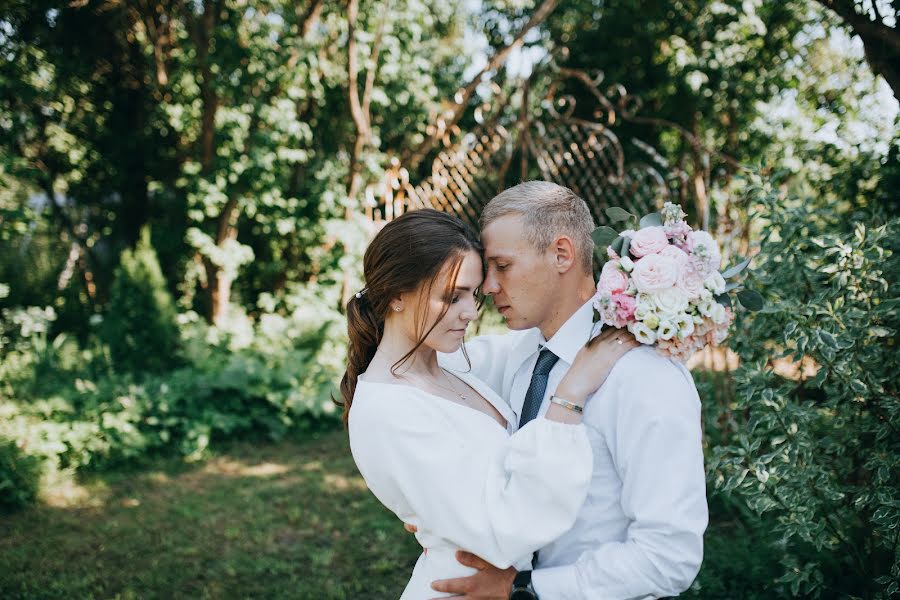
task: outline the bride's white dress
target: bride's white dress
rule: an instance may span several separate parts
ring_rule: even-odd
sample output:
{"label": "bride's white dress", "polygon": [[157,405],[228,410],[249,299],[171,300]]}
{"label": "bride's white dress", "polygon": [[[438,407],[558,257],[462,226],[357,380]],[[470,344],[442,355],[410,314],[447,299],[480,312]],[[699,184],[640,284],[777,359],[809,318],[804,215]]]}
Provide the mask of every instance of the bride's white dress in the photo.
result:
{"label": "bride's white dress", "polygon": [[[430,588],[431,581],[469,575],[474,571],[457,563],[455,550],[466,549],[499,567],[530,568],[532,553],[569,530],[586,496],[592,470],[592,453],[584,425],[569,425],[537,418],[512,435],[489,415],[410,386],[366,381],[362,375],[357,386],[349,416],[349,432],[352,455],[371,492],[402,521],[418,527],[417,539],[429,552],[421,554],[400,600],[420,600],[443,596]],[[511,423],[515,418],[508,405],[485,384],[469,374],[452,371],[483,396]]]}

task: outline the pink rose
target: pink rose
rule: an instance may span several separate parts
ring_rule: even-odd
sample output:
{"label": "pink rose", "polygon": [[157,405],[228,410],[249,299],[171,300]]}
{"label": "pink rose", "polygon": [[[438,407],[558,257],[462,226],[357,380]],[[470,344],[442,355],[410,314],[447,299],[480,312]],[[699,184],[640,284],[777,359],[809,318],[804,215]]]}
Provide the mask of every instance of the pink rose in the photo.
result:
{"label": "pink rose", "polygon": [[673,258],[656,254],[650,254],[636,261],[634,269],[631,274],[636,287],[641,292],[648,293],[669,288],[675,285],[678,273],[677,264]]}
{"label": "pink rose", "polygon": [[666,256],[674,259],[680,268],[691,259],[689,255],[682,250],[673,245],[669,245],[659,252],[662,256]]}
{"label": "pink rose", "polygon": [[619,260],[612,260],[605,263],[601,271],[597,287],[598,292],[616,293],[625,291],[628,286],[628,279],[625,273],[621,270]]}
{"label": "pink rose", "polygon": [[659,253],[669,245],[669,243],[663,227],[655,226],[657,227],[647,227],[639,230],[632,236],[629,248],[630,253],[638,258],[653,254]]}

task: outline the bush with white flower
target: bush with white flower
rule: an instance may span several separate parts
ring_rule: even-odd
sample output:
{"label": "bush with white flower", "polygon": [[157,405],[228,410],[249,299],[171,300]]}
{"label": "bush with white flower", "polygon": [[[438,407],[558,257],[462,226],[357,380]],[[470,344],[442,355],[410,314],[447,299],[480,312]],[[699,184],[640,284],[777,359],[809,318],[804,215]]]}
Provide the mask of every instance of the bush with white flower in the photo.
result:
{"label": "bush with white flower", "polygon": [[[602,268],[593,302],[602,324],[618,328],[627,328],[641,344],[654,345],[664,355],[684,361],[707,345],[719,345],[727,336],[733,317],[729,293],[741,285],[725,281],[736,276],[750,263],[748,259],[721,273],[721,254],[718,244],[709,233],[692,229],[684,220],[685,214],[679,205],[667,202],[661,211],[641,218],[639,229],[617,232],[610,227],[601,227],[594,231],[593,237],[598,247],[606,246],[607,261]],[[755,292],[746,289],[738,292],[738,301],[749,310],[760,310],[763,299]],[[606,210],[607,216],[614,222],[638,218],[617,206]]]}

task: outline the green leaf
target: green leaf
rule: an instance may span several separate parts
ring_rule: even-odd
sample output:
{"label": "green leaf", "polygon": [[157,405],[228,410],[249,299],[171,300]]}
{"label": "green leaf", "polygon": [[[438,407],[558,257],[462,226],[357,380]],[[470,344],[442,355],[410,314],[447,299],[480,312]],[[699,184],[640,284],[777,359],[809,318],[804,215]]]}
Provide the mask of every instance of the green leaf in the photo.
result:
{"label": "green leaf", "polygon": [[623,240],[622,249],[620,253],[619,252],[620,256],[627,256],[630,248],[630,238],[628,237],[624,237],[623,235]]}
{"label": "green leaf", "polygon": [[605,213],[611,222],[627,221],[631,219],[636,219],[637,216],[619,207],[610,207],[605,209]]}
{"label": "green leaf", "polygon": [[819,330],[817,333],[822,342],[833,349],[837,349],[837,342],[835,336],[828,332]]}
{"label": "green leaf", "polygon": [[640,219],[639,227],[642,229],[648,227],[659,226],[663,226],[662,216],[660,212],[655,212],[646,215]]}
{"label": "green leaf", "polygon": [[595,229],[592,233],[592,238],[597,247],[605,247],[610,245],[619,235],[614,229],[606,226],[602,226]]}
{"label": "green leaf", "polygon": [[612,243],[610,246],[616,253],[622,256],[622,249],[625,242],[626,238],[622,237],[623,236],[618,236]]}
{"label": "green leaf", "polygon": [[754,312],[761,310],[764,306],[764,299],[758,292],[749,289],[745,289],[737,292],[737,300],[743,307]]}
{"label": "green leaf", "polygon": [[726,279],[733,277],[740,273],[745,268],[751,263],[752,257],[744,260],[730,267],[722,273],[722,277]]}
{"label": "green leaf", "polygon": [[732,308],[732,300],[730,294],[724,293],[714,297],[715,301],[721,304],[727,308]]}

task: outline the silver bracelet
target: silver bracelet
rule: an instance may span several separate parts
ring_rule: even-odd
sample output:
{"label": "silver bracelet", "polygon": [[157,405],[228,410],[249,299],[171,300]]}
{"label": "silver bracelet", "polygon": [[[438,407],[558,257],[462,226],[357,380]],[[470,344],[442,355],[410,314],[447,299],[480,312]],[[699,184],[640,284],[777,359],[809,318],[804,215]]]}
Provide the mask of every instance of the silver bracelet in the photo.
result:
{"label": "silver bracelet", "polygon": [[583,408],[582,406],[564,399],[557,396],[553,395],[550,400],[551,403],[559,405],[567,409],[579,414],[583,413]]}

